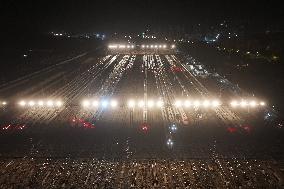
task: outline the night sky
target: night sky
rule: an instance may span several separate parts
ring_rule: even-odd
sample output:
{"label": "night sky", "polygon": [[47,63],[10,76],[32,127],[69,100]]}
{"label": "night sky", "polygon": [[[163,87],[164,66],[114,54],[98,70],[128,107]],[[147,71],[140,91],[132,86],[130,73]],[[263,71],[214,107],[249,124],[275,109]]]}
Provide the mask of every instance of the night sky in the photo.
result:
{"label": "night sky", "polygon": [[8,34],[19,33],[29,33],[44,32],[54,30],[66,30],[76,32],[101,31],[138,31],[148,26],[166,28],[170,26],[179,26],[188,27],[200,23],[204,25],[209,25],[217,23],[225,19],[232,22],[246,21],[256,27],[266,27],[270,25],[278,25],[282,24],[281,17],[283,17],[283,7],[275,1],[252,1],[248,2],[244,1],[200,1],[185,0],[181,1],[143,0],[119,1],[118,0],[84,1],[23,1],[9,0],[11,1],[1,2],[1,12],[2,32]]}

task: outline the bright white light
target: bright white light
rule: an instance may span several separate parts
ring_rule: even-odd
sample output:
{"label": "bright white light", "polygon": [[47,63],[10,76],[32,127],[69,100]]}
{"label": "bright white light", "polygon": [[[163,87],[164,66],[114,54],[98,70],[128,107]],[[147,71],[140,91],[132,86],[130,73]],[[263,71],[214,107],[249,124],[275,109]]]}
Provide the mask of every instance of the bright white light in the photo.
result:
{"label": "bright white light", "polygon": [[177,127],[174,123],[170,128],[172,132],[175,132],[177,129]]}
{"label": "bright white light", "polygon": [[255,107],[257,105],[255,101],[252,101],[248,104],[252,107]]}
{"label": "bright white light", "polygon": [[117,45],[109,45],[108,48],[112,49],[117,48]]}
{"label": "bright white light", "polygon": [[111,100],[111,104],[110,102],[111,107],[113,107],[113,108],[117,107],[117,103],[118,104],[116,100]]}
{"label": "bright white light", "polygon": [[175,48],[175,45],[171,45],[171,48]]}
{"label": "bright white light", "polygon": [[163,44],[163,48],[166,48],[168,46],[164,45]]}
{"label": "bright white light", "polygon": [[185,106],[188,107],[192,106],[191,105],[191,102],[188,100],[185,101]]}
{"label": "bright white light", "polygon": [[247,106],[247,102],[245,101],[241,101],[240,105],[243,107]]}
{"label": "bright white light", "polygon": [[162,45],[159,45],[159,48],[162,48]]}
{"label": "bright white light", "polygon": [[108,101],[107,100],[103,100],[102,103],[102,107],[105,108],[108,106]]}
{"label": "bright white light", "polygon": [[19,103],[21,106],[25,106],[26,104],[26,102],[24,101],[20,101]]}
{"label": "bright white light", "polygon": [[6,105],[8,103],[4,101],[3,103],[2,101],[2,105]]}
{"label": "bright white light", "polygon": [[83,104],[84,107],[86,107],[90,106],[90,102],[88,100],[84,100],[82,104]]}
{"label": "bright white light", "polygon": [[261,107],[262,106],[265,106],[265,102],[261,101],[263,102],[260,102]]}
{"label": "bright white light", "polygon": [[132,50],[134,47],[134,45],[131,45]]}
{"label": "bright white light", "polygon": [[57,101],[56,104],[56,106],[60,107],[61,105],[62,107],[62,102],[61,101]]}
{"label": "bright white light", "polygon": [[142,45],[142,48],[145,48],[145,45]]}
{"label": "bright white light", "polygon": [[138,103],[138,107],[142,108],[143,106],[144,108],[144,101],[142,100],[141,99]]}
{"label": "bright white light", "polygon": [[213,107],[216,107],[220,105],[220,102],[217,100],[213,100],[212,103]]}
{"label": "bright white light", "polygon": [[153,48],[155,46],[151,45],[150,44],[150,48]]}
{"label": "bright white light", "polygon": [[210,104],[211,103],[207,100],[205,100],[204,102],[203,100],[203,105],[204,107],[208,107]]}
{"label": "bright white light", "polygon": [[129,108],[134,108],[135,106],[135,101],[133,100],[129,100],[128,105]]}
{"label": "bright white light", "polygon": [[47,101],[47,106],[51,107],[52,105],[53,107],[53,102],[54,101],[51,100]]}
{"label": "bright white light", "polygon": [[130,45],[127,45],[127,48],[130,48]]}
{"label": "bright white light", "polygon": [[34,106],[35,104],[35,102],[33,101],[29,101],[29,106]]}
{"label": "bright white light", "polygon": [[152,108],[154,106],[154,102],[151,100],[149,100],[148,103],[148,108]]}
{"label": "bright white light", "polygon": [[[96,100],[95,99],[92,103],[92,106],[97,107],[99,104],[100,103]],[[88,106],[88,105],[87,104],[87,106]]]}
{"label": "bright white light", "polygon": [[200,106],[200,102],[198,101],[194,101],[194,106],[196,107]]}
{"label": "bright white light", "polygon": [[173,146],[173,141],[170,139],[167,140],[167,145],[169,146]]}
{"label": "bright white light", "polygon": [[149,45],[146,45],[146,48],[149,48]]}
{"label": "bright white light", "polygon": [[158,107],[162,107],[164,105],[163,101],[159,100],[159,102],[158,100],[156,104],[157,106]]}
{"label": "bright white light", "polygon": [[158,45],[153,46],[156,48],[158,48]]}
{"label": "bright white light", "polygon": [[41,101],[38,101],[38,105],[41,106],[43,106],[44,102],[43,104],[43,101],[39,100]]}
{"label": "bright white light", "polygon": [[127,47],[124,45],[118,45],[120,46],[118,47],[123,49]]}
{"label": "bright white light", "polygon": [[238,106],[238,102],[237,101],[233,101],[230,103],[232,107],[234,107]]}
{"label": "bright white light", "polygon": [[180,107],[182,104],[180,100],[177,100],[175,103],[176,108],[177,107]]}

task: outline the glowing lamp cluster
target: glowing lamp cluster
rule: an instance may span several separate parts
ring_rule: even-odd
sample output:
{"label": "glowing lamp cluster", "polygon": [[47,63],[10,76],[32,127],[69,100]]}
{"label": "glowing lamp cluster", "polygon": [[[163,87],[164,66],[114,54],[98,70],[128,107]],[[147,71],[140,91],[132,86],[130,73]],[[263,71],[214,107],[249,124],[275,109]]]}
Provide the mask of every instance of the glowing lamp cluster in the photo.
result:
{"label": "glowing lamp cluster", "polygon": [[134,45],[130,45],[120,44],[111,44],[107,46],[109,47],[107,48],[112,49],[133,49],[136,47]]}
{"label": "glowing lamp cluster", "polygon": [[154,100],[150,99],[146,102],[143,100],[132,100],[132,99],[128,101],[127,106],[130,108],[137,108],[135,107],[140,108],[162,108],[164,106],[164,102],[161,100]]}
{"label": "glowing lamp cluster", "polygon": [[0,101],[0,105],[5,106],[7,105],[7,102],[5,101]]}
{"label": "glowing lamp cluster", "polygon": [[111,107],[112,108],[116,108],[118,106],[118,102],[117,101],[113,99],[109,100],[105,99],[101,100],[96,100],[86,99],[81,102],[83,103],[81,103],[84,108],[97,108],[95,107],[107,108]]}
{"label": "glowing lamp cluster", "polygon": [[197,107],[210,108],[215,108],[220,106],[221,104],[222,103],[218,100],[177,100],[174,102],[174,106],[177,107],[183,107],[188,108],[192,107],[199,108]]}
{"label": "glowing lamp cluster", "polygon": [[236,101],[238,100],[234,100],[232,101],[231,101],[230,105],[235,108],[236,107],[246,108],[250,107],[252,108],[261,106],[265,106],[266,104],[266,103],[262,101],[250,100],[242,100]]}
{"label": "glowing lamp cluster", "polygon": [[151,45],[147,44],[148,45],[142,44],[141,47],[143,49],[166,49],[167,47],[167,45],[163,44],[149,44]]}
{"label": "glowing lamp cluster", "polygon": [[49,99],[47,100],[23,100],[19,101],[18,105],[19,104],[22,107],[31,107],[52,108],[58,108],[63,106],[63,102],[60,100],[53,100]]}

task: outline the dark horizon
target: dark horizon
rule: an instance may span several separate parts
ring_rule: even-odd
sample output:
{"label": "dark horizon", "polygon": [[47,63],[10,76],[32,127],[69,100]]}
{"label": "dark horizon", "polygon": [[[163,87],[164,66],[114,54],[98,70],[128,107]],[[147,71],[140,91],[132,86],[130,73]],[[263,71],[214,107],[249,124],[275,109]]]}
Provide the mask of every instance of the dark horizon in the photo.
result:
{"label": "dark horizon", "polygon": [[63,30],[73,32],[80,32],[101,31],[108,32],[112,31],[123,32],[138,32],[146,28],[167,30],[171,27],[183,27],[188,30],[195,25],[201,24],[201,27],[208,28],[225,20],[230,23],[237,25],[241,23],[247,24],[251,29],[262,30],[273,28],[283,30],[283,25],[280,19],[284,16],[282,7],[278,2],[270,3],[255,1],[251,2],[231,1],[212,1],[208,2],[200,1],[152,1],[148,0],[140,1],[136,0],[132,1],[122,1],[107,0],[98,2],[90,1],[78,1],[58,2],[46,1],[42,2],[32,1],[25,1],[21,2],[15,1],[7,1],[2,4],[2,30],[6,35],[20,33],[29,34],[33,34],[56,30],[58,31]]}

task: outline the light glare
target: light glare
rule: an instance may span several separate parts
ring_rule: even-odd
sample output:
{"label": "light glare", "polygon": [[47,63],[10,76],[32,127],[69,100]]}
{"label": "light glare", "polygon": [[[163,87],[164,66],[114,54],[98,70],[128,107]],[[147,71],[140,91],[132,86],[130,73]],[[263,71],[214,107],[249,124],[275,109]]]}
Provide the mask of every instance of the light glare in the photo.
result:
{"label": "light glare", "polygon": [[185,106],[188,107],[192,106],[191,105],[191,102],[188,100],[185,101]]}
{"label": "light glare", "polygon": [[236,101],[232,101],[231,104],[231,106],[235,107],[238,106],[238,102]]}
{"label": "light glare", "polygon": [[251,107],[255,107],[257,105],[255,101],[251,101],[250,104]]}
{"label": "light glare", "polygon": [[220,102],[218,100],[214,100],[212,103],[213,107],[216,107],[220,105]]}
{"label": "light glare", "polygon": [[35,105],[34,101],[30,101],[29,104],[29,106],[34,106]]}
{"label": "light glare", "polygon": [[26,104],[26,102],[24,101],[20,101],[20,103],[18,103],[22,106],[25,106]]}
{"label": "light glare", "polygon": [[86,107],[87,107],[91,104],[90,103],[88,100],[84,100],[83,102],[83,106]]}
{"label": "light glare", "polygon": [[179,100],[178,99],[175,103],[175,104],[176,107],[180,107],[181,105],[181,101]]}
{"label": "light glare", "polygon": [[247,102],[245,101],[241,101],[240,105],[243,107],[247,106]]}
{"label": "light glare", "polygon": [[138,107],[142,108],[144,106],[144,102],[145,101],[141,100],[138,102]]}
{"label": "light glare", "polygon": [[92,102],[92,105],[96,107],[97,105],[98,107],[99,102],[98,104],[98,100],[97,102],[96,100]]}
{"label": "light glare", "polygon": [[163,101],[159,100],[157,103],[157,107],[162,107],[163,105]]}
{"label": "light glare", "polygon": [[149,100],[148,102],[148,106],[149,108],[153,107],[154,103],[152,100]]}
{"label": "light glare", "polygon": [[47,106],[51,107],[52,105],[53,107],[53,102],[54,101],[51,100],[47,101]]}
{"label": "light glare", "polygon": [[261,107],[262,106],[265,106],[265,102],[261,101],[263,102],[260,102]]}
{"label": "light glare", "polygon": [[117,101],[116,100],[112,100],[110,104],[111,104],[111,108],[112,106],[113,108],[117,106]]}
{"label": "light glare", "polygon": [[61,105],[62,107],[62,102],[61,101],[57,101],[56,104],[56,106],[60,107]]}
{"label": "light glare", "polygon": [[195,101],[194,104],[195,107],[197,107],[201,104],[200,103],[199,101]]}
{"label": "light glare", "polygon": [[43,106],[44,102],[43,104],[43,101],[39,100],[41,101],[38,101],[38,105],[41,106]]}
{"label": "light glare", "polygon": [[134,108],[135,104],[135,101],[134,100],[130,100],[128,103],[128,107],[133,108]]}
{"label": "light glare", "polygon": [[210,104],[211,103],[207,100],[206,99],[203,103],[204,108],[205,107],[208,107]]}

